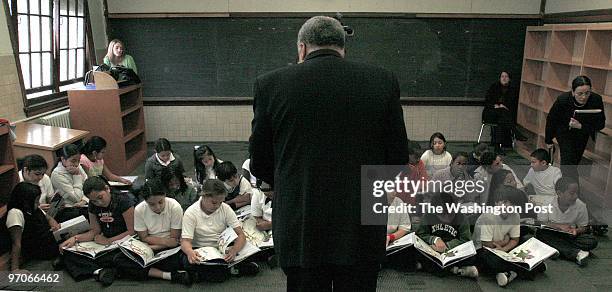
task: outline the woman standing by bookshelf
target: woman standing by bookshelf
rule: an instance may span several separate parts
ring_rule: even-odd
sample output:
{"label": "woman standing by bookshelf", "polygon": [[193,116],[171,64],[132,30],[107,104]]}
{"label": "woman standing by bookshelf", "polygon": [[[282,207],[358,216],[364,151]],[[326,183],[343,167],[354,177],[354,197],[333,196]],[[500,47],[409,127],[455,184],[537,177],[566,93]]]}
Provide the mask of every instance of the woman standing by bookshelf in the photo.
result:
{"label": "woman standing by bookshelf", "polygon": [[[572,82],[571,91],[563,93],[559,96],[549,111],[547,118],[545,132],[545,142],[550,150],[553,146],[553,138],[558,142],[560,153],[560,166],[563,177],[571,177],[579,183],[578,166],[584,153],[589,137],[595,140],[596,133],[605,127],[605,116],[602,98],[599,94],[592,92],[592,82],[587,76],[577,76]],[[598,198],[585,194],[581,194],[581,198],[587,205],[595,233],[602,234],[607,233],[607,225],[603,224],[605,217]]]}
{"label": "woman standing by bookshelf", "polygon": [[577,180],[578,178],[577,165],[579,164],[585,150],[589,137],[595,140],[595,136],[598,131],[604,128],[605,124],[605,117],[602,98],[599,94],[592,92],[592,87],[591,80],[586,76],[577,76],[572,82],[572,86],[571,91],[563,93],[559,96],[551,108],[546,121],[545,142],[550,150],[553,146],[553,140],[555,137],[560,149],[561,168],[563,176],[571,176]]}

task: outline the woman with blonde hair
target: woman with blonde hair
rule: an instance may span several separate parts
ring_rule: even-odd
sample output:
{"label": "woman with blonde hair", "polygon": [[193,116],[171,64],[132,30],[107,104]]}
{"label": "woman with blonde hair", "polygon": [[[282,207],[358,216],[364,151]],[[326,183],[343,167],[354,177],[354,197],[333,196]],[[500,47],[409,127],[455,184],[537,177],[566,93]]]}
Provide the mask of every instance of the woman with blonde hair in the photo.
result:
{"label": "woman with blonde hair", "polygon": [[114,39],[109,43],[107,53],[104,59],[104,64],[109,65],[107,66],[114,67],[118,66],[125,67],[131,69],[138,74],[136,65],[134,60],[131,55],[125,54],[125,47],[122,41]]}

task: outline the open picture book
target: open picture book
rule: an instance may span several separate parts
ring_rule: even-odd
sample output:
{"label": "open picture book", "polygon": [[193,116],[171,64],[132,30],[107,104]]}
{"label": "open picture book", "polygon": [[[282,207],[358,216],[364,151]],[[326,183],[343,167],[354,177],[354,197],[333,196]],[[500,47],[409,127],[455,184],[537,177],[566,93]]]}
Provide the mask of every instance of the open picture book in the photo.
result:
{"label": "open picture book", "polygon": [[53,236],[57,242],[63,241],[73,236],[89,231],[90,227],[89,223],[85,217],[83,215],[60,223],[60,229],[53,232]]}
{"label": "open picture book", "polygon": [[254,217],[248,217],[242,224],[243,232],[244,232],[247,242],[249,242],[262,250],[272,248],[274,247],[274,244],[271,230],[267,231],[262,231],[257,229],[256,225],[257,221]]}
{"label": "open picture book", "polygon": [[200,255],[201,259],[199,264],[210,265],[226,265],[230,267],[241,262],[250,256],[262,250],[248,241],[246,241],[245,245],[237,254],[233,262],[227,263],[224,259],[225,254],[229,251],[231,245],[238,237],[235,231],[229,226],[225,231],[221,233],[219,237],[218,246],[212,247],[201,247],[194,250]]}
{"label": "open picture book", "polygon": [[[120,182],[110,181],[109,180],[109,185],[111,186],[118,187],[127,186],[129,185]],[[121,177],[129,181],[133,184],[136,180],[139,177],[137,176],[123,176]]]}
{"label": "open picture book", "polygon": [[130,238],[126,240],[119,243],[119,247],[124,254],[142,267],[147,267],[158,262],[175,254],[179,252],[181,248],[180,246],[170,249],[162,251],[156,253],[150,248],[148,244],[139,240],[135,238]]}
{"label": "open picture book", "polygon": [[530,238],[530,239],[508,252],[507,252],[486,247],[483,247],[504,260],[530,271],[544,261],[554,255],[559,253],[556,249],[542,242],[535,238]]}
{"label": "open picture book", "polygon": [[470,257],[476,255],[475,247],[472,241],[469,241],[464,243],[444,252],[440,253],[436,251],[428,244],[420,238],[418,236],[414,236],[414,245],[416,249],[439,266],[439,267],[444,268],[448,266]]}
{"label": "open picture book", "polygon": [[416,236],[414,232],[412,232],[390,243],[386,248],[387,256],[391,255],[404,249],[410,247],[414,245],[414,241]]}
{"label": "open picture book", "polygon": [[122,239],[116,241],[111,244],[107,245],[102,245],[97,243],[93,241],[83,242],[78,242],[73,246],[68,248],[64,248],[64,250],[70,252],[93,259],[95,259],[105,254],[118,248],[120,243],[133,237],[128,235]]}

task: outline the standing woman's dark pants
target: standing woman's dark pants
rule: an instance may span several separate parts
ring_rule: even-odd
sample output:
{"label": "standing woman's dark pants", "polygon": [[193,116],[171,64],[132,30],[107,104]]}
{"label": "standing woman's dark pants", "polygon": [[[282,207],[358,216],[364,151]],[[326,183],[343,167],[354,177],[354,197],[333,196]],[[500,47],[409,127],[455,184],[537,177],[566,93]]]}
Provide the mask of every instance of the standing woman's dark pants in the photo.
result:
{"label": "standing woman's dark pants", "polygon": [[502,108],[495,108],[485,107],[482,114],[482,120],[486,123],[493,123],[498,125],[491,129],[492,133],[492,137],[491,144],[497,146],[500,144],[505,147],[512,147],[512,131],[514,127],[513,113],[506,109]]}
{"label": "standing woman's dark pants", "polygon": [[584,134],[577,131],[570,131],[570,132],[557,138],[560,150],[560,154],[562,175],[566,177],[571,177],[578,181],[579,176],[577,168],[581,160],[589,138],[588,134]]}

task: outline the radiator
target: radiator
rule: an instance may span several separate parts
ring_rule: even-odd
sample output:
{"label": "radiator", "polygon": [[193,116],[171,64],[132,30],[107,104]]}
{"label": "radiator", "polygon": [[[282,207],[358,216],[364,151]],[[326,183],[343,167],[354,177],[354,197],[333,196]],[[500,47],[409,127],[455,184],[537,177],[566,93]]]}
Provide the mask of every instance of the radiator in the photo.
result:
{"label": "radiator", "polygon": [[71,128],[69,115],[70,111],[71,110],[67,109],[49,115],[43,116],[38,119],[38,123],[51,126],[66,128]]}

